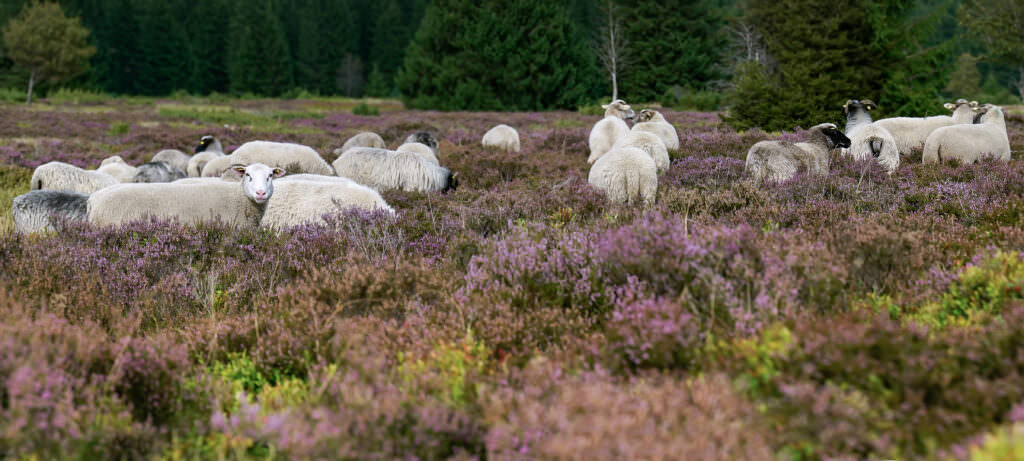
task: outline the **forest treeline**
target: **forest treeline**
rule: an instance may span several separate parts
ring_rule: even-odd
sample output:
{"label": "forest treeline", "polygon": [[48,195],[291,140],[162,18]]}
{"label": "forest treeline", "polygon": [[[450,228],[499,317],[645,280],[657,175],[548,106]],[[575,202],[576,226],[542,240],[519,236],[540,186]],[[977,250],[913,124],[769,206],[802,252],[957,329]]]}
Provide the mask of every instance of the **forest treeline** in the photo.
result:
{"label": "forest treeline", "polygon": [[[772,127],[813,122],[846,98],[873,98],[889,112],[912,115],[935,112],[944,97],[1013,98],[1024,85],[1024,62],[1005,52],[967,25],[964,12],[976,7],[973,0],[562,0],[60,0],[66,15],[80,18],[96,51],[85,73],[60,85],[120,94],[165,96],[172,93],[286,96],[302,92],[321,95],[400,97],[411,107],[450,110],[537,110],[575,107],[607,99],[612,93],[608,55],[615,58],[616,87],[621,98],[708,110],[728,105],[734,125]],[[24,88],[28,77],[7,57],[0,58],[0,87]],[[31,0],[0,1],[0,25],[15,17]],[[1021,7],[1022,0],[994,0],[1011,8]]]}

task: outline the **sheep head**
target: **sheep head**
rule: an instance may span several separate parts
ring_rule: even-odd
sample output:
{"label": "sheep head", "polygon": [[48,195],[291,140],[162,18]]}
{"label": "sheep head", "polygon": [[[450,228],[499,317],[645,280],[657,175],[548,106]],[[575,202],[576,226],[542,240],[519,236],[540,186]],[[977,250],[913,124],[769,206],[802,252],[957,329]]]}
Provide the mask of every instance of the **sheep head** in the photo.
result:
{"label": "sheep head", "polygon": [[273,168],[261,163],[257,163],[250,165],[234,164],[228,169],[241,179],[242,187],[245,194],[254,202],[259,205],[266,203],[273,196],[273,179],[281,177],[286,173],[284,169],[280,168]]}
{"label": "sheep head", "polygon": [[817,132],[824,136],[828,149],[834,149],[838,147],[843,148],[847,148],[851,146],[851,141],[835,124],[829,123],[824,123],[812,127],[809,131],[813,133]]}
{"label": "sheep head", "polygon": [[217,151],[222,151],[222,148],[220,147],[220,143],[214,136],[210,135],[206,135],[201,138],[199,143],[195,149],[195,153],[198,153],[206,151],[212,147],[215,147]]}
{"label": "sheep head", "polygon": [[665,119],[658,111],[651,109],[643,109],[636,117],[635,122],[639,123],[651,121],[660,121]]}
{"label": "sheep head", "polygon": [[634,120],[637,114],[632,110],[630,106],[620,99],[618,99],[606,105],[602,105],[602,108],[605,109],[605,117],[611,116],[626,120]]}

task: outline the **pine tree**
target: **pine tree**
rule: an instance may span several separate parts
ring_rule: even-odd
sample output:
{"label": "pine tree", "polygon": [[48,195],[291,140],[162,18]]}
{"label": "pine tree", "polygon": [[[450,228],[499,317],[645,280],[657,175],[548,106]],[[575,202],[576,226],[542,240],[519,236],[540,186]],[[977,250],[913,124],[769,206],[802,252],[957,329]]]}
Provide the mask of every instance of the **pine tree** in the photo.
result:
{"label": "pine tree", "polygon": [[[404,52],[409,40],[408,29],[402,22],[402,14],[397,0],[386,0],[376,22],[376,26],[373,31],[371,51],[370,55],[373,59],[372,68],[379,73],[377,85],[382,85],[387,88],[375,88],[378,97],[391,93],[395,74],[402,63]],[[368,85],[373,82],[373,78],[368,78]]]}
{"label": "pine tree", "polygon": [[225,18],[230,18],[231,8],[230,0],[204,0],[195,3],[188,17],[186,28],[191,39],[191,44],[194,66],[194,73],[191,90],[199,94],[208,94],[212,92],[227,92],[229,88],[227,44],[228,40],[228,34],[225,30]]}
{"label": "pine tree", "polygon": [[180,12],[175,9],[175,2],[168,0],[147,0],[138,3],[138,15],[139,32],[137,42],[140,49],[145,51],[136,57],[138,65],[137,86],[139,93],[147,95],[165,95],[179,89],[188,89],[191,85],[191,80],[194,74],[194,63],[190,41],[181,19]]}
{"label": "pine tree", "polygon": [[276,96],[292,88],[293,84],[291,59],[287,42],[282,26],[275,13],[275,6],[272,0],[237,0],[231,22],[229,65],[230,88],[232,92]]}
{"label": "pine tree", "polygon": [[297,13],[301,20],[295,52],[295,73],[297,86],[325,94],[338,94],[340,89],[336,81],[336,75],[346,53],[353,51],[357,42],[347,0],[307,0]]}
{"label": "pine tree", "polygon": [[577,107],[590,93],[594,74],[582,75],[580,71],[587,68],[589,51],[586,42],[580,42],[564,6],[560,3],[541,0],[482,1],[460,0],[437,0],[428,7],[422,24],[406,54],[404,65],[398,76],[398,83],[406,103],[411,107],[447,110],[530,110]]}
{"label": "pine tree", "polygon": [[619,74],[623,95],[630,100],[653,101],[660,99],[673,86],[703,88],[707,82],[724,78],[721,63],[726,40],[723,31],[725,20],[724,11],[717,0],[617,0],[617,4],[625,31],[625,36],[630,44],[629,67]]}

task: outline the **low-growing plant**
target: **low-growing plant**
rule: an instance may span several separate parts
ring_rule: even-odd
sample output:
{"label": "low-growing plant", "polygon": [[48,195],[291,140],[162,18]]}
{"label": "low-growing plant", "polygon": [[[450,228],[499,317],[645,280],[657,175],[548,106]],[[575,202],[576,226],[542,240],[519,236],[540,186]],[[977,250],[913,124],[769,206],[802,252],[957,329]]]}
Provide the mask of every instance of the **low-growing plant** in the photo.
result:
{"label": "low-growing plant", "polygon": [[380,112],[379,108],[375,106],[370,106],[364,102],[357,105],[352,108],[352,115],[369,116],[379,116]]}

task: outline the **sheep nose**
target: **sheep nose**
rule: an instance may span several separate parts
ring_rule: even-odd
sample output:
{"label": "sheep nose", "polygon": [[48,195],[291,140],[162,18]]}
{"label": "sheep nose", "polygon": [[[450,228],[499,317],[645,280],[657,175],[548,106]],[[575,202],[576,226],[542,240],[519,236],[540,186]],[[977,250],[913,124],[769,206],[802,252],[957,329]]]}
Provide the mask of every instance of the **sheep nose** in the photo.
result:
{"label": "sheep nose", "polygon": [[255,192],[256,196],[261,199],[266,198],[266,191],[262,190],[259,190]]}

